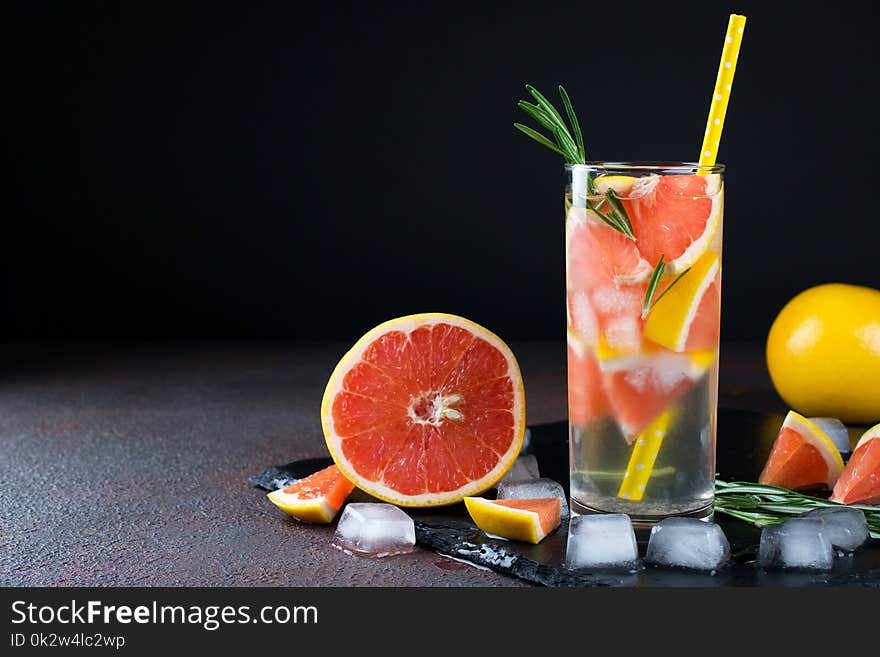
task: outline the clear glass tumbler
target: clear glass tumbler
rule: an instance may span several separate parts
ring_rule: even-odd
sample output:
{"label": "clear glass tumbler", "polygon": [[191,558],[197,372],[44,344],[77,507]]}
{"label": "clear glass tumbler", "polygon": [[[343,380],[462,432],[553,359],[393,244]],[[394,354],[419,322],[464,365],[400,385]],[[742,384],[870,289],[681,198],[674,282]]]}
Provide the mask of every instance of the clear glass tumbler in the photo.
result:
{"label": "clear glass tumbler", "polygon": [[714,489],[720,311],[723,198],[723,164],[704,168],[695,163],[592,163],[566,166],[566,266],[571,505],[574,512],[622,512],[641,522],[652,522],[671,515],[707,516],[711,513]]}

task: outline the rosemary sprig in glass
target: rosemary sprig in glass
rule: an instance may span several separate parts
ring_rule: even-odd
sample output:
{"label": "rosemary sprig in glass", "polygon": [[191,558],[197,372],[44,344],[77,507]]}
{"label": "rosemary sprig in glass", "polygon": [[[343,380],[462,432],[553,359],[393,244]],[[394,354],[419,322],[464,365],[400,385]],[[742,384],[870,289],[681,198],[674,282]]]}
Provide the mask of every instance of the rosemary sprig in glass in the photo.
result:
{"label": "rosemary sprig in glass", "polygon": [[802,494],[779,487],[749,482],[725,482],[716,478],[714,511],[723,513],[760,527],[781,523],[790,518],[812,509],[824,507],[838,507],[859,509],[864,512],[871,537],[880,540],[880,507],[854,504],[844,505],[825,499]]}
{"label": "rosemary sprig in glass", "polygon": [[[558,87],[568,121],[568,126],[561,114],[547,98],[531,85],[526,85],[527,90],[536,103],[520,100],[516,105],[549,133],[549,137],[521,123],[514,123],[514,127],[542,145],[563,156],[567,163],[584,165],[586,161],[585,147],[581,129],[569,96],[563,86]],[[632,240],[636,240],[626,209],[613,189],[608,189],[601,200],[594,205],[587,201],[586,206],[595,213],[603,222]],[[592,175],[587,173],[587,190],[590,195],[598,195]]]}
{"label": "rosemary sprig in glass", "polygon": [[682,277],[690,271],[689,267],[680,272],[672,282],[665,288],[661,294],[654,299],[657,288],[665,272],[666,268],[665,256],[662,253],[650,277],[643,304],[641,319],[645,320],[653,308],[673,286],[679,282]]}

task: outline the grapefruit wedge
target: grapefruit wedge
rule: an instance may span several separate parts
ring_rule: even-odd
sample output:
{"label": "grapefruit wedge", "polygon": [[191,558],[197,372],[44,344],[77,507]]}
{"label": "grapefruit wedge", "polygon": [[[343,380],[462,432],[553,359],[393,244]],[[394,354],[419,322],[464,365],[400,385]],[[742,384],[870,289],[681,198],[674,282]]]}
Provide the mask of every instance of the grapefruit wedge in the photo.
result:
{"label": "grapefruit wedge", "polygon": [[513,540],[537,544],[559,525],[561,518],[561,502],[560,498],[490,500],[478,497],[466,497],[464,501],[467,509],[475,524],[485,532]]}
{"label": "grapefruit wedge", "polygon": [[638,178],[633,182],[629,202],[625,204],[629,212],[638,250],[641,256],[654,267],[662,254],[669,263],[668,273],[676,274],[693,265],[710,247],[720,227],[723,203],[720,176],[716,174],[706,175],[673,175],[655,175]]}
{"label": "grapefruit wedge", "polygon": [[864,504],[880,504],[880,423],[869,429],[860,439],[842,474],[834,487],[831,500],[847,504],[857,503]]}
{"label": "grapefruit wedge", "polygon": [[759,478],[759,483],[791,489],[833,488],[845,468],[841,456],[833,442],[816,424],[793,411],[789,411],[786,417],[763,470]]}
{"label": "grapefruit wedge", "polygon": [[568,391],[569,419],[571,424],[583,427],[608,414],[609,404],[605,392],[602,377],[595,355],[573,330],[568,329]]}
{"label": "grapefruit wedge", "polygon": [[390,320],[367,332],[338,363],[326,386],[321,409],[322,423],[327,446],[340,471],[366,493],[400,506],[421,507],[451,504],[490,488],[507,473],[520,451],[525,428],[525,401],[521,375],[514,354],[497,336],[467,319],[442,313],[427,313]]}
{"label": "grapefruit wedge", "polygon": [[337,467],[333,465],[297,481],[290,486],[271,492],[267,496],[274,504],[289,514],[301,520],[314,523],[330,523],[353,490],[354,485],[344,477]]}

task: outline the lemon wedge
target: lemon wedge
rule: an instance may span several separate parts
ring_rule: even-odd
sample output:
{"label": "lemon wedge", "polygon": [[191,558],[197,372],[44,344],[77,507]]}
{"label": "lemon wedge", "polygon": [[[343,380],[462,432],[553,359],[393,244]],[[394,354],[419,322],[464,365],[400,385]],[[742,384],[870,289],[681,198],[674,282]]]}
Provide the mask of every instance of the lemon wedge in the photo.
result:
{"label": "lemon wedge", "polygon": [[707,252],[697,260],[686,275],[654,304],[644,326],[644,335],[654,342],[677,352],[683,352],[688,339],[690,327],[695,317],[703,296],[713,283],[720,267],[720,259],[717,253]]}

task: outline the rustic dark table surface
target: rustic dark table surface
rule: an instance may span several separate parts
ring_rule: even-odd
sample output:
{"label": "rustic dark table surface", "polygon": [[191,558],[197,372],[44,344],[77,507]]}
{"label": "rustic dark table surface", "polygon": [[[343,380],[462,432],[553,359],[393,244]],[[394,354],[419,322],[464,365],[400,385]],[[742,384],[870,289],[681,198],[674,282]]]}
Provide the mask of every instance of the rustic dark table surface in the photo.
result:
{"label": "rustic dark table surface", "polygon": [[[332,528],[299,526],[266,500],[265,493],[248,485],[246,478],[269,465],[326,455],[319,417],[319,405],[325,381],[348,345],[327,343],[210,343],[188,344],[5,344],[0,349],[0,586],[528,586],[524,582],[455,562],[423,549],[405,557],[375,560],[352,557],[330,547]],[[562,419],[566,414],[565,343],[512,343],[524,373],[530,425]],[[737,346],[722,351],[721,404],[758,410],[784,411],[769,382],[759,347]]]}

